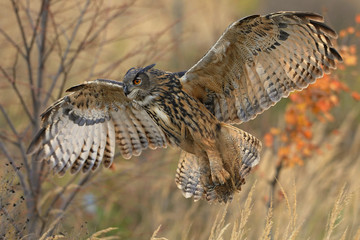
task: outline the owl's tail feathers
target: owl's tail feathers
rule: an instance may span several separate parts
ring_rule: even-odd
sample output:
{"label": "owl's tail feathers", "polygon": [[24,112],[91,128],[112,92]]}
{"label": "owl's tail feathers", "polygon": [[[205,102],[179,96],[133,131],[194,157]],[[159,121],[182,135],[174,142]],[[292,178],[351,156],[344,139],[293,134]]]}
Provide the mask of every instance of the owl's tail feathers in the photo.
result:
{"label": "owl's tail feathers", "polygon": [[[221,197],[218,197],[217,191],[227,191],[226,186],[209,186],[205,187],[201,181],[201,177],[206,173],[201,173],[200,168],[198,162],[198,157],[190,153],[182,151],[180,157],[178,167],[176,173],[175,180],[177,187],[181,190],[184,197],[189,198],[193,197],[195,202],[201,199],[205,199],[211,202],[216,202],[216,200],[219,202],[226,202],[229,198],[233,198],[231,193],[228,194],[221,194]],[[223,199],[225,195],[226,195],[226,199],[224,201]]]}
{"label": "owl's tail feathers", "polygon": [[232,200],[234,193],[241,190],[241,185],[245,184],[245,177],[250,173],[251,169],[259,163],[260,159],[261,142],[256,138],[248,133],[239,129],[226,124],[222,124],[218,140],[218,149],[222,156],[223,166],[229,173],[231,177],[226,183],[222,185],[204,186],[201,181],[202,175],[207,173],[201,173],[197,156],[183,151],[181,153],[175,180],[178,188],[182,190],[184,197],[189,198],[193,197],[195,202],[202,198],[212,202],[227,202]]}
{"label": "owl's tail feathers", "polygon": [[[228,124],[222,123],[222,127],[227,130],[225,132],[219,139],[224,141],[219,143],[223,146],[224,143],[225,142],[225,148],[224,147],[220,147],[221,152],[226,155],[233,154],[241,158],[241,163],[249,167],[254,167],[259,163],[260,159],[260,153],[262,146],[261,141],[247,132]],[[230,155],[230,158],[233,157],[233,155]],[[227,147],[229,149],[225,149]]]}
{"label": "owl's tail feathers", "polygon": [[248,133],[240,129],[224,123],[221,123],[221,131],[218,137],[217,142],[219,143],[218,148],[221,154],[223,161],[223,166],[230,174],[237,191],[238,190],[241,190],[241,185],[245,184],[245,177],[250,173],[251,169],[259,163],[260,159],[260,153],[262,145],[260,141],[255,137]]}
{"label": "owl's tail feathers", "polygon": [[180,157],[178,167],[176,172],[175,181],[178,188],[182,190],[184,197],[187,198],[193,197],[196,202],[204,196],[204,189],[200,181],[200,170],[197,157],[195,155],[182,151]]}

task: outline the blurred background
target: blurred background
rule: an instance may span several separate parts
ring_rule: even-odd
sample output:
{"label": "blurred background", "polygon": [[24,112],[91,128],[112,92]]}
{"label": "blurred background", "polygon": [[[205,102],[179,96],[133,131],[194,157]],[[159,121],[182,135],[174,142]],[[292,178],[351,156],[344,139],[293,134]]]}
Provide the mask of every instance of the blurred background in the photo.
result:
{"label": "blurred background", "polygon": [[[360,43],[360,2],[356,0],[300,0],[227,0],[223,1],[207,0],[164,0],[156,1],[134,0],[114,1],[66,0],[0,0],[0,46],[1,50],[0,69],[0,159],[0,239],[97,239],[104,237],[111,239],[331,239],[360,239],[360,66],[358,62]],[[103,169],[91,174],[66,175],[61,178],[52,174],[45,164],[36,161],[25,154],[28,144],[40,125],[40,114],[54,101],[65,94],[65,89],[84,81],[105,78],[121,81],[124,74],[131,67],[157,63],[157,68],[172,71],[183,71],[195,64],[217,40],[229,24],[245,16],[256,14],[264,14],[283,10],[315,12],[324,16],[326,23],[338,32],[339,36],[335,44],[345,61],[329,76],[325,76],[305,91],[293,94],[252,121],[239,126],[263,141],[262,161],[248,178],[243,189],[229,205],[211,205],[204,201],[195,202],[191,199],[185,199],[175,185],[174,178],[180,150],[169,148],[165,150],[146,151],[140,156],[126,161],[119,155],[110,169]]]}

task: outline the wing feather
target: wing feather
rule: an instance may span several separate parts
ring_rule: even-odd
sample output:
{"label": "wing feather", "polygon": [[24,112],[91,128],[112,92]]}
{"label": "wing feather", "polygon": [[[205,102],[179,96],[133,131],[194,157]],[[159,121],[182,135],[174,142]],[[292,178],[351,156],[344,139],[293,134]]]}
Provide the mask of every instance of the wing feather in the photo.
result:
{"label": "wing feather", "polygon": [[105,148],[107,140],[106,138],[107,136],[108,131],[107,126],[109,125],[105,124],[100,124],[99,127],[99,140],[100,140],[99,144],[100,144],[98,149],[96,158],[94,163],[91,169],[93,171],[97,169],[101,162],[104,157]]}
{"label": "wing feather", "polygon": [[337,36],[336,32],[323,23],[323,17],[314,13],[294,12],[280,12],[262,16],[256,15],[247,17],[231,24],[215,44],[201,60],[182,76],[181,81],[185,90],[191,95],[201,101],[219,120],[235,124],[250,120],[260,113],[272,106],[282,98],[287,97],[293,90],[301,90],[336,67],[336,61],[342,61],[341,57],[334,47],[332,42]]}
{"label": "wing feather", "polygon": [[89,150],[89,154],[82,167],[83,174],[84,173],[85,173],[92,168],[96,160],[98,152],[100,145],[100,139],[101,141],[100,134],[100,125],[103,125],[101,124],[95,124],[93,125],[93,129],[92,136],[89,138],[93,140],[92,141],[91,146]]}
{"label": "wing feather", "polygon": [[104,154],[104,159],[103,159],[105,168],[106,167],[110,167],[113,161],[114,156],[115,152],[115,129],[114,125],[112,121],[108,121],[107,123],[107,127],[106,144]]}
{"label": "wing feather", "polygon": [[112,114],[115,128],[116,138],[117,143],[120,148],[121,154],[122,154],[124,158],[129,159],[132,155],[132,147],[129,133],[128,132],[128,127],[123,117],[122,117],[124,113],[123,108],[115,113]]}
{"label": "wing feather", "polygon": [[150,148],[167,147],[167,140],[161,129],[151,118],[145,110],[127,98],[123,93],[122,83],[108,80],[96,80],[75,86],[69,89],[70,94],[60,99],[51,106],[41,115],[42,119],[42,125],[40,131],[34,138],[28,149],[28,154],[37,154],[37,159],[42,160],[46,160],[56,172],[62,175],[69,169],[71,173],[75,173],[81,170],[84,172],[97,169],[102,161],[107,168],[112,164],[115,152],[115,146],[117,141],[120,151],[124,158],[129,158],[134,155],[140,155],[143,149]]}
{"label": "wing feather", "polygon": [[87,133],[86,133],[84,141],[82,146],[81,151],[74,163],[72,164],[70,172],[73,174],[74,174],[80,171],[80,170],[83,166],[85,162],[88,158],[92,147],[94,135],[94,125],[90,125],[86,130]]}

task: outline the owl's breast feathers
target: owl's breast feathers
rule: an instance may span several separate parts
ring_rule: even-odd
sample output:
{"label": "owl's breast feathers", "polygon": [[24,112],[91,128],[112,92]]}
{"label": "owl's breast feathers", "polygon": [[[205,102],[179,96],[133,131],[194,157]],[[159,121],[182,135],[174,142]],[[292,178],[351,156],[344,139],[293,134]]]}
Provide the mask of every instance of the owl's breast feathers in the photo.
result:
{"label": "owl's breast feathers", "polygon": [[203,104],[193,97],[187,94],[183,89],[177,75],[171,73],[167,73],[159,77],[159,83],[155,89],[151,92],[151,96],[156,96],[151,102],[141,102],[138,104],[142,105],[151,117],[163,130],[170,142],[178,146],[189,145],[193,144],[194,138],[201,139],[213,138],[215,126],[218,121],[206,108]]}

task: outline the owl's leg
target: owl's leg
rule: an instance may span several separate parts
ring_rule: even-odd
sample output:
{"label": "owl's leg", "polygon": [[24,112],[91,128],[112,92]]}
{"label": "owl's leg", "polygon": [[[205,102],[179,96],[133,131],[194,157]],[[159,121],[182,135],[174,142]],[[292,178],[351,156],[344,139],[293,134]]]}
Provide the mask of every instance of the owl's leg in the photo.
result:
{"label": "owl's leg", "polygon": [[217,133],[217,141],[218,143],[217,148],[222,158],[224,168],[229,172],[234,183],[236,189],[240,190],[242,185],[245,183],[245,177],[250,173],[251,169],[259,163],[260,158],[261,142],[253,136],[246,132],[233,126],[222,123],[220,129]]}
{"label": "owl's leg", "polygon": [[[225,203],[231,200],[235,191],[235,189],[227,184],[223,185],[219,185],[215,186],[212,182],[211,177],[211,171],[209,163],[205,154],[202,159],[201,159],[195,155],[182,150],[175,179],[178,188],[182,190],[183,195],[187,198],[193,197],[195,201],[203,198],[209,201],[225,202]],[[200,171],[199,163],[205,164]]]}
{"label": "owl's leg", "polygon": [[209,152],[208,150],[208,155],[198,159],[199,165],[205,164],[203,169],[200,168],[201,173],[200,178],[201,182],[205,188],[204,191],[206,195],[206,199],[209,201],[216,200],[219,202],[226,202],[231,200],[235,191],[234,183],[228,171],[223,168],[222,162],[219,156],[216,152]]}
{"label": "owl's leg", "polygon": [[211,170],[208,158],[207,159],[206,153],[204,154],[200,154],[202,155],[198,156],[197,161],[199,166],[200,176],[200,180],[202,184],[206,189],[210,189],[214,187],[214,185],[211,179]]}
{"label": "owl's leg", "polygon": [[216,185],[222,185],[226,183],[227,181],[231,179],[229,172],[224,169],[223,162],[219,152],[215,150],[208,150],[207,153],[209,163],[211,171],[211,176],[212,182]]}
{"label": "owl's leg", "polygon": [[[212,201],[216,200],[219,202],[226,202],[232,199],[234,191],[232,181],[229,174],[227,178],[222,175],[226,175],[227,171],[223,169],[218,169],[221,167],[215,164],[211,165],[212,161],[206,154],[198,158],[198,161],[200,173],[200,182],[204,189],[205,197],[208,201]],[[222,179],[223,183],[220,184],[219,177]],[[217,174],[216,178],[213,174]],[[214,181],[215,178],[217,182]],[[223,173],[224,170],[226,173]]]}

